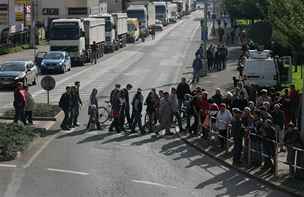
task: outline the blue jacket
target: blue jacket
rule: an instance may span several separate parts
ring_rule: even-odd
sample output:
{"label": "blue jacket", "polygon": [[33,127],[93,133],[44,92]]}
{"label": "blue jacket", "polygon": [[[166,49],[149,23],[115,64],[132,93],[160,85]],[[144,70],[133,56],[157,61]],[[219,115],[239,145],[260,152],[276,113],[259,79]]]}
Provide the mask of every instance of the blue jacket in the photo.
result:
{"label": "blue jacket", "polygon": [[202,61],[201,60],[201,59],[196,58],[193,62],[192,66],[193,70],[198,71],[202,69],[203,65]]}

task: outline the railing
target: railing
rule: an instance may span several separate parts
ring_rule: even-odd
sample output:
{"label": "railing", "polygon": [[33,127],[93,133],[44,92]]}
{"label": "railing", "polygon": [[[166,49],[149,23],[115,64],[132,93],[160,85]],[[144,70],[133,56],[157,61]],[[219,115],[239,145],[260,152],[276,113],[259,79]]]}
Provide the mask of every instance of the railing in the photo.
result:
{"label": "railing", "polygon": [[[256,153],[260,155],[261,159],[261,163],[263,157],[268,157],[270,156],[264,153],[263,144],[265,141],[273,143],[274,149],[273,157],[272,157],[274,165],[274,176],[278,177],[279,173],[279,163],[281,163],[288,166],[293,169],[292,170],[290,175],[295,176],[297,172],[297,170],[304,170],[304,168],[298,165],[299,155],[300,153],[304,154],[304,149],[289,145],[285,144],[282,144],[286,147],[287,147],[290,155],[292,151],[294,151],[294,155],[293,162],[283,161],[279,159],[279,153],[278,151],[279,145],[283,145],[279,143],[277,139],[275,140],[270,139],[264,136],[259,135],[251,132],[244,136],[244,142],[247,152],[243,151],[244,154],[247,154],[247,165],[250,166],[252,162],[252,153]],[[215,128],[215,127],[210,118],[209,123],[209,129],[210,135],[219,138],[224,138],[226,141],[225,152],[228,153],[229,151],[229,147],[228,143],[232,145],[234,144],[234,140],[230,137],[230,128],[228,128],[227,133],[228,133],[228,137],[222,136]],[[257,145],[261,147],[258,148],[254,148],[257,146],[251,146],[253,145],[252,138],[256,138],[258,141]]]}

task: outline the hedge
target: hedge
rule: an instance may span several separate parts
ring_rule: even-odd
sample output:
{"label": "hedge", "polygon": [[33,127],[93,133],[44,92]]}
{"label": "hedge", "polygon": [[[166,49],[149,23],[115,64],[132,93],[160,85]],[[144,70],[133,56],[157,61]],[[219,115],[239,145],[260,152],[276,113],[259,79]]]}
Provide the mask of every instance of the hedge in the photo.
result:
{"label": "hedge", "polygon": [[[55,117],[61,110],[59,106],[55,105],[50,105],[42,103],[35,103],[33,111],[33,117]],[[3,116],[14,117],[15,113],[15,110],[13,109],[10,110],[5,112]]]}
{"label": "hedge", "polygon": [[34,139],[34,137],[38,135],[34,128],[28,127],[22,126],[24,125],[12,124],[0,123],[0,160],[2,161],[6,161],[15,159],[18,153],[24,151]]}

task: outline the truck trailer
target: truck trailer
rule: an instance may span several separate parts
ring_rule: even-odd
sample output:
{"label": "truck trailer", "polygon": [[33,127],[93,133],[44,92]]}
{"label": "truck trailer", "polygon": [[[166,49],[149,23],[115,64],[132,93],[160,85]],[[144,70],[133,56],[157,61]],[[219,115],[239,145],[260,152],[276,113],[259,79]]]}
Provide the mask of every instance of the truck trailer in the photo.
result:
{"label": "truck trailer", "polygon": [[93,42],[96,42],[97,48],[97,56],[99,57],[103,56],[104,52],[105,38],[105,23],[104,19],[88,18],[84,18],[82,19],[57,19],[52,21],[50,29],[50,38],[49,43],[50,47],[50,51],[65,51],[69,53],[71,57],[71,61],[72,65],[78,64],[82,65],[85,63],[89,62],[92,56],[92,52],[91,50]]}
{"label": "truck trailer", "polygon": [[127,10],[128,18],[136,18],[139,20],[140,26],[141,31],[145,33],[147,36],[149,33],[149,29],[153,27],[154,27],[156,18],[155,13],[155,6],[153,2],[145,1],[132,1],[130,2]]}
{"label": "truck trailer", "polygon": [[105,35],[106,39],[105,44],[105,49],[108,51],[114,52],[114,51],[119,49],[121,47],[125,47],[127,42],[127,31],[128,33],[127,24],[127,14],[125,13],[114,13],[110,14],[106,13],[99,16],[92,16],[90,17],[97,18],[101,18],[105,20]]}
{"label": "truck trailer", "polygon": [[168,17],[168,11],[167,2],[154,2],[155,5],[156,17],[157,20],[161,21],[164,26],[168,25],[169,22]]}
{"label": "truck trailer", "polygon": [[177,4],[169,2],[168,3],[168,18],[170,23],[174,23],[177,22],[178,16]]}

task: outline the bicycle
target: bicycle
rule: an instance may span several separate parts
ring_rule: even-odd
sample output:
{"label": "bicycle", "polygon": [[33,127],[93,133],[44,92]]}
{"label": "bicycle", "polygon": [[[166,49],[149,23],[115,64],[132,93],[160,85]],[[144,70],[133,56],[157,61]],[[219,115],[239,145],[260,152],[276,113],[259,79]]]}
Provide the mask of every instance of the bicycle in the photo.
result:
{"label": "bicycle", "polygon": [[105,105],[104,105],[100,107],[98,107],[99,117],[99,121],[101,124],[105,124],[108,121],[112,121],[112,115],[111,110],[112,112],[111,108],[112,108],[110,101],[105,101]]}

